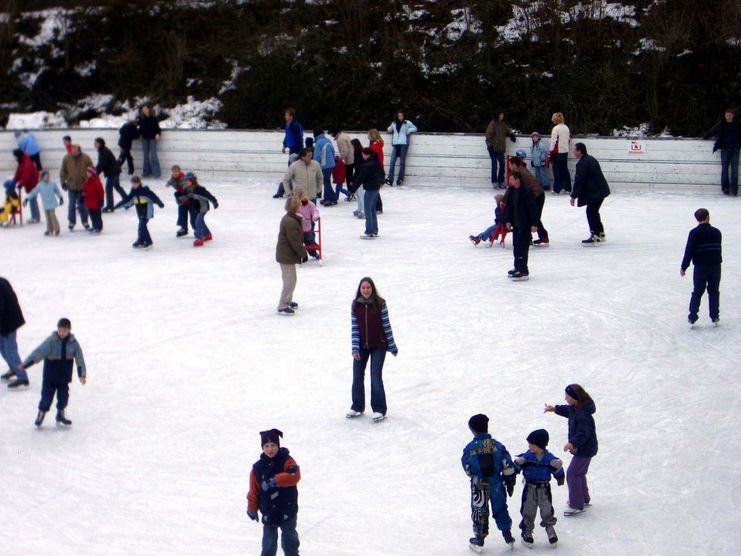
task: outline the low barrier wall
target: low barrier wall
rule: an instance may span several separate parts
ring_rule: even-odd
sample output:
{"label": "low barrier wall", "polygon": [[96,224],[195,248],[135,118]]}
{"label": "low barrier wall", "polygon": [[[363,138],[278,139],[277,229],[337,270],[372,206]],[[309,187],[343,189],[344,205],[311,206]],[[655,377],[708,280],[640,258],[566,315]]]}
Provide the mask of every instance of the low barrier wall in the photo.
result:
{"label": "low barrier wall", "polygon": [[[720,186],[720,153],[712,153],[712,141],[676,138],[651,138],[637,139],[606,137],[573,138],[570,146],[579,141],[586,144],[589,152],[598,159],[610,185],[625,189],[649,190],[654,189],[708,189]],[[197,130],[164,130],[157,148],[163,176],[168,176],[171,165],[179,164],[183,169],[196,171],[203,181],[238,181],[249,176],[252,180],[278,182],[285,171],[287,155],[281,153],[283,131]],[[434,134],[417,133],[412,136],[406,164],[406,184],[417,186],[442,186],[489,187],[491,162],[485,147],[483,134]],[[92,143],[96,137],[102,137],[117,156],[118,129],[75,129],[31,130],[42,149],[42,162],[56,179],[64,153],[62,137],[69,134],[95,162],[98,158]],[[0,177],[12,177],[16,165],[10,151],[17,147],[13,131],[1,131],[0,139]],[[507,151],[510,155],[521,148],[530,153],[531,141],[529,137],[518,137],[515,144],[507,140]],[[132,150],[137,174],[141,172],[142,158],[140,142],[136,141]],[[368,142],[365,133],[351,133],[351,137],[358,137],[365,146]],[[387,168],[390,157],[390,143],[384,149]],[[576,160],[570,157],[569,163],[572,173]]]}

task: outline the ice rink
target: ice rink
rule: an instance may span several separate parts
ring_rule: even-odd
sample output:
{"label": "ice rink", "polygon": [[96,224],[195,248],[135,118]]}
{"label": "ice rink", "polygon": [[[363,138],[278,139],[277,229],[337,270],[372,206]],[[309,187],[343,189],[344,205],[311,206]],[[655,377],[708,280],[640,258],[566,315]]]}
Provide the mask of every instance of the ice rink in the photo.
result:
{"label": "ice rink", "polygon": [[[44,223],[0,230],[1,274],[12,283],[27,319],[17,341],[23,358],[54,330],[58,317],[68,316],[88,362],[88,385],[71,384],[68,431],[55,427],[53,412],[39,431],[33,425],[41,387],[41,364],[30,368],[31,387],[18,393],[0,386],[2,487],[2,555],[259,555],[261,528],[245,516],[249,470],[260,454],[259,430],[276,427],[285,433],[283,442],[301,467],[298,526],[302,556],[466,556],[471,532],[468,480],[460,465],[461,450],[471,438],[466,422],[474,413],[488,413],[491,433],[515,455],[527,450],[526,435],[543,426],[551,433],[550,449],[565,461],[566,419],[542,412],[544,403],[562,403],[564,385],[577,381],[594,397],[600,449],[588,473],[593,505],[584,515],[564,519],[567,488],[553,486],[561,555],[738,555],[741,538],[741,432],[739,293],[741,201],[713,193],[613,192],[601,209],[609,242],[598,247],[581,247],[588,233],[584,209],[570,208],[567,196],[548,196],[543,219],[551,239],[550,247],[530,250],[530,281],[512,284],[505,274],[513,265],[509,235],[506,249],[474,246],[467,240],[494,221],[492,191],[436,188],[384,188],[378,240],[360,241],[363,223],[352,216],[353,203],[322,209],[326,260],[298,268],[297,316],[275,314],[281,286],[274,250],[284,203],[271,198],[275,184],[246,179],[242,184],[204,184],[221,202],[206,218],[215,239],[199,250],[175,235],[176,205],[162,181],[149,184],[167,205],[149,224],[155,247],[149,251],[133,250],[137,224],[134,210],[105,215],[102,235],[66,231],[66,205],[56,210],[64,231],[59,238],[43,237]],[[351,365],[349,307],[361,276],[371,275],[386,300],[400,356],[387,358],[384,374],[389,409],[387,421],[373,425],[368,414],[352,421],[343,417],[350,406]],[[720,328],[711,328],[704,296],[699,327],[689,331],[685,318],[693,280],[678,273],[695,208],[709,208],[712,223],[724,233]],[[510,552],[493,525],[484,554]],[[519,484],[509,505],[519,554]],[[534,553],[553,553],[542,528],[536,527]]]}

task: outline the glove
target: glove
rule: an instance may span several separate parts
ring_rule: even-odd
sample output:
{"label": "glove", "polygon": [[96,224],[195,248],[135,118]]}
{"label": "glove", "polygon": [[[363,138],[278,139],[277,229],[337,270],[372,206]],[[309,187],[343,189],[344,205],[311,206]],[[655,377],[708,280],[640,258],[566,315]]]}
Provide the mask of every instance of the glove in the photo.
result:
{"label": "glove", "polygon": [[218,209],[219,205],[220,204],[216,201],[215,200],[213,204],[214,208],[214,209]]}
{"label": "glove", "polygon": [[305,256],[301,258],[301,262],[302,264],[308,262],[308,257],[309,259],[308,255],[306,256]]}
{"label": "glove", "polygon": [[161,208],[164,208],[164,203],[161,202],[157,205]]}
{"label": "glove", "polygon": [[273,477],[266,481],[262,481],[261,487],[263,491],[267,492],[270,488],[274,488],[276,486],[276,482],[274,477]]}
{"label": "glove", "polygon": [[68,191],[68,188],[66,184],[62,184],[62,188],[64,191]]}
{"label": "glove", "polygon": [[25,198],[22,203],[22,204],[25,208],[28,204],[28,198]]}
{"label": "glove", "polygon": [[257,512],[252,512],[248,510],[246,512],[249,518],[254,521],[259,521],[258,514]]}
{"label": "glove", "polygon": [[59,200],[59,204],[61,207],[64,203],[64,201],[63,197],[60,197]]}
{"label": "glove", "polygon": [[514,143],[516,142],[516,137],[514,133],[513,133],[509,135],[510,140]]}
{"label": "glove", "polygon": [[503,480],[508,496],[512,497],[514,492],[514,488],[516,480],[516,476],[514,474],[503,477]]}
{"label": "glove", "polygon": [[563,486],[563,485],[565,481],[565,477],[563,476],[559,478],[558,477],[557,482],[558,486]]}

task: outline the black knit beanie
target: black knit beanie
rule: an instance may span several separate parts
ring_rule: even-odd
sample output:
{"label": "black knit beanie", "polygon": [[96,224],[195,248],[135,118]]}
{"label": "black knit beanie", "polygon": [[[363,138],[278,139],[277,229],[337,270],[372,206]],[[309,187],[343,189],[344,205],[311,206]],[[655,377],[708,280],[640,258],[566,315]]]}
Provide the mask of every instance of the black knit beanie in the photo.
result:
{"label": "black knit beanie", "polygon": [[271,442],[276,444],[276,445],[280,446],[280,438],[284,435],[281,431],[277,429],[269,429],[271,430],[262,431],[260,432],[261,440],[261,446],[263,446],[267,443]]}
{"label": "black knit beanie", "polygon": [[488,432],[488,422],[489,420],[487,416],[483,414],[476,414],[469,419],[468,425],[470,430],[475,434],[486,433]]}
{"label": "black knit beanie", "polygon": [[549,440],[549,433],[544,429],[537,429],[529,434],[526,439],[528,443],[533,444],[544,450],[548,444]]}

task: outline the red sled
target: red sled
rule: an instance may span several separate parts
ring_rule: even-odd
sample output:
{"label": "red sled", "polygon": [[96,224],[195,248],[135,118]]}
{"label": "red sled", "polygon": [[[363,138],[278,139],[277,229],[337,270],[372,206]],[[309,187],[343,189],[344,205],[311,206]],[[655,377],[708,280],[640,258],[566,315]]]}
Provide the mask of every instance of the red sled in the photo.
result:
{"label": "red sled", "polygon": [[314,230],[315,238],[316,245],[305,245],[306,252],[315,252],[317,255],[316,259],[318,260],[320,266],[322,266],[323,253],[322,246],[321,216],[315,222],[315,226]]}

